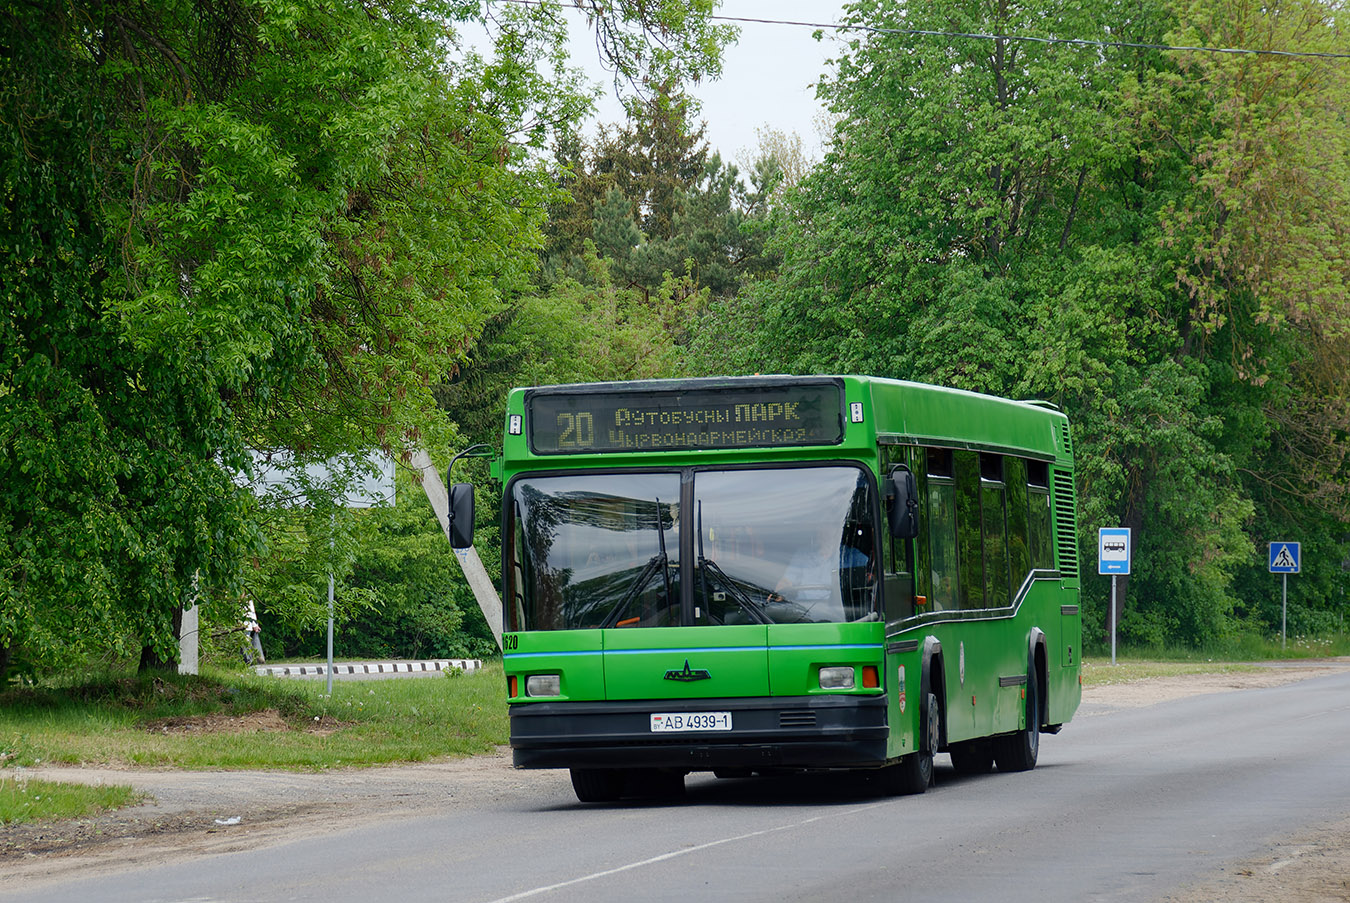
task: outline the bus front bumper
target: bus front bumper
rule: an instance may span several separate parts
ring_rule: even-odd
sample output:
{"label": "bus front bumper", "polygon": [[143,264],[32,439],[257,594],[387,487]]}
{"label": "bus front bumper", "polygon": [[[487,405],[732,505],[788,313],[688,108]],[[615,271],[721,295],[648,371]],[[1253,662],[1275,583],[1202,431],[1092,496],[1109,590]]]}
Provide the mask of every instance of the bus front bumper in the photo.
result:
{"label": "bus front bumper", "polygon": [[[727,699],[688,701],[667,700],[606,702],[544,702],[512,705],[509,712],[514,766],[521,768],[666,768],[693,771],[772,768],[800,769],[877,767],[886,763],[887,703],[884,696],[812,696],[808,697]],[[730,712],[731,731],[653,732],[651,716],[656,713],[698,714],[709,712]]]}

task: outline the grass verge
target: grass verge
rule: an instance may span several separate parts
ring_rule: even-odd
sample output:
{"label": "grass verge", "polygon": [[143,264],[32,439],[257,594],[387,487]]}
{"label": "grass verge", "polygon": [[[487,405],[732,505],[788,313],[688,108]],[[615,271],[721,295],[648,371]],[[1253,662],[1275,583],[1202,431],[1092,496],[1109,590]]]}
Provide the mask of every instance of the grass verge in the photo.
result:
{"label": "grass verge", "polygon": [[1209,661],[1161,661],[1141,659],[1124,660],[1118,655],[1116,664],[1112,666],[1109,657],[1102,659],[1088,657],[1083,660],[1082,675],[1084,687],[1115,685],[1148,678],[1169,677],[1196,674],[1209,674],[1250,672],[1260,670],[1260,666],[1249,664]]}
{"label": "grass verge", "polygon": [[331,698],[324,694],[324,681],[300,681],[222,672],[197,676],[107,677],[75,685],[12,689],[0,695],[0,763],[26,766],[49,765],[139,766],[197,769],[268,769],[309,770],[423,761],[482,753],[506,742],[508,731],[501,663],[488,663],[481,671],[447,676],[369,681],[335,681]]}
{"label": "grass verge", "polygon": [[[1281,661],[1350,656],[1350,633],[1337,631],[1317,635],[1291,634],[1285,638],[1247,633],[1234,634],[1199,648],[1193,648],[1172,644],[1136,645],[1124,646],[1118,650],[1118,660],[1133,659],[1170,662],[1203,663]],[[1088,643],[1087,658],[1109,657],[1109,647],[1102,643]]]}
{"label": "grass verge", "polygon": [[142,796],[127,785],[88,786],[0,775],[0,826],[38,821],[86,816],[137,803]]}

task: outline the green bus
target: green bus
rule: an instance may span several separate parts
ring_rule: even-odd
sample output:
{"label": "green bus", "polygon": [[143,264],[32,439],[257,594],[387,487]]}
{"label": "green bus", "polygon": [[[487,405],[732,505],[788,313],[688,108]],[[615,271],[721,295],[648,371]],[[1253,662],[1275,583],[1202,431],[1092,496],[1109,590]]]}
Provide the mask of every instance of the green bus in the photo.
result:
{"label": "green bus", "polygon": [[[885,792],[922,792],[932,783],[935,753],[947,752],[957,772],[1019,771],[1036,766],[1040,733],[1055,733],[1074,715],[1081,697],[1081,629],[1072,452],[1068,419],[1053,406],[895,380],[856,376],[758,376],[516,388],[509,396],[502,454],[491,470],[503,483],[503,645],[513,762],[520,768],[567,768],[581,802],[611,801],[626,795],[677,796],[690,772],[711,771],[721,777],[817,770],[873,770]],[[471,543],[472,487],[463,483],[452,490],[452,543]]]}

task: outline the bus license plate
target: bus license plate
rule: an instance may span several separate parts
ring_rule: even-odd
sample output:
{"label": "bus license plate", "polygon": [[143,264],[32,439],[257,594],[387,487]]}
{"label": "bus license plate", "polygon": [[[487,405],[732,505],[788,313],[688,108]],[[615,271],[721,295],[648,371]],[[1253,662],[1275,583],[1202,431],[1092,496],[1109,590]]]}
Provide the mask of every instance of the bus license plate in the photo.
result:
{"label": "bus license plate", "polygon": [[717,712],[680,713],[652,713],[651,718],[651,732],[720,731],[730,731],[732,727],[732,720],[730,711],[719,711]]}

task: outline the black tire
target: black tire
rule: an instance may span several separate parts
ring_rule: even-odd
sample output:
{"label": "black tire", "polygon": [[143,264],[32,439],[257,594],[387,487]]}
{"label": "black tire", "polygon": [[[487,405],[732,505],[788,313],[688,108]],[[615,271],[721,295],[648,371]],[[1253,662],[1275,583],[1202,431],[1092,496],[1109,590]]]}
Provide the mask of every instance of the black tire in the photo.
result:
{"label": "black tire", "polygon": [[981,775],[990,773],[994,766],[994,750],[990,741],[976,740],[950,744],[948,750],[954,770],[960,775]]}
{"label": "black tire", "polygon": [[940,709],[936,695],[930,691],[925,698],[920,720],[921,735],[918,739],[919,750],[905,757],[901,761],[884,769],[882,779],[885,791],[895,794],[920,794],[925,792],[934,781],[934,755],[940,743]]}
{"label": "black tire", "polygon": [[994,750],[994,757],[1000,771],[1005,772],[1028,771],[1034,769],[1038,759],[1040,728],[1039,688],[1035,668],[1029,670],[1026,688],[1026,727],[1013,734],[998,738]]}
{"label": "black tire", "polygon": [[572,768],[570,774],[575,794],[580,802],[587,803],[613,802],[621,797],[625,784],[625,773],[618,769],[598,769]]}

